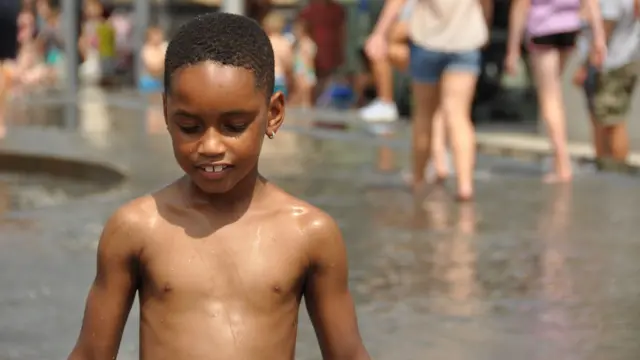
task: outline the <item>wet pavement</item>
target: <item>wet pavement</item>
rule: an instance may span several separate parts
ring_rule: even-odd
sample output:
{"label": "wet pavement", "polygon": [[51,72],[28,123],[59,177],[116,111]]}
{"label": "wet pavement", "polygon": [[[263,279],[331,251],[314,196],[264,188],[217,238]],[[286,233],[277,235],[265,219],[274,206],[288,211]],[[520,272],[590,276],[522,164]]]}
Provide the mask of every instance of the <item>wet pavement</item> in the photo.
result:
{"label": "wet pavement", "polygon": [[[637,210],[640,203],[640,183],[637,177],[597,174],[583,168],[570,188],[541,185],[541,165],[519,160],[480,156],[476,178],[478,198],[475,204],[460,205],[452,201],[449,189],[437,191],[423,203],[416,204],[402,186],[399,173],[381,174],[375,171],[376,151],[369,135],[357,127],[345,132],[310,127],[313,114],[291,114],[288,127],[274,140],[266,141],[260,166],[265,175],[288,191],[324,209],[338,220],[346,239],[350,263],[350,280],[365,344],[375,359],[426,359],[477,360],[488,359],[637,360],[640,352],[637,300],[640,295],[640,227]],[[0,359],[44,360],[65,358],[78,333],[86,292],[94,274],[96,244],[104,221],[122,202],[163,186],[179,175],[160,114],[93,103],[74,108],[40,104],[13,113],[6,138],[0,140],[0,150],[50,154],[111,164],[129,176],[125,183],[104,193],[73,193],[67,185],[56,185],[56,201],[42,206],[5,206],[0,233]],[[301,310],[297,359],[320,359],[317,343],[306,314]],[[137,359],[137,309],[133,309],[121,350],[121,359]],[[400,138],[393,143],[399,149],[400,167],[406,165],[406,139]],[[30,191],[9,175],[5,176],[10,188],[24,194]],[[79,120],[69,129],[68,115],[76,113]],[[44,178],[45,185],[58,181]]]}

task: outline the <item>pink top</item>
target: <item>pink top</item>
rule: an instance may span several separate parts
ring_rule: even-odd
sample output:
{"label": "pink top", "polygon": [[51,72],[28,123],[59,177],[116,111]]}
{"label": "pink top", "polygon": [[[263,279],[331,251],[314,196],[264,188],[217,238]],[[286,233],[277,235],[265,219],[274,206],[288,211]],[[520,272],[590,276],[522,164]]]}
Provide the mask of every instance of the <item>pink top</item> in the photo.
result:
{"label": "pink top", "polygon": [[527,32],[528,36],[533,37],[557,34],[561,33],[577,31],[581,29],[580,8],[581,0],[531,0],[527,26]]}

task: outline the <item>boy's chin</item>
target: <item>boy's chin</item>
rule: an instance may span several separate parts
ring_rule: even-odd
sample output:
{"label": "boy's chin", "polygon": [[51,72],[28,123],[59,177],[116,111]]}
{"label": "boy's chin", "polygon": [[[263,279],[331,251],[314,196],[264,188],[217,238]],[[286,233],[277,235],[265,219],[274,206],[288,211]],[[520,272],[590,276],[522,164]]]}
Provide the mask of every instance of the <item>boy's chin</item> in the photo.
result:
{"label": "boy's chin", "polygon": [[236,183],[229,181],[219,181],[221,182],[213,181],[205,181],[191,177],[191,179],[195,186],[203,193],[209,195],[218,195],[227,193],[231,191],[235,187]]}

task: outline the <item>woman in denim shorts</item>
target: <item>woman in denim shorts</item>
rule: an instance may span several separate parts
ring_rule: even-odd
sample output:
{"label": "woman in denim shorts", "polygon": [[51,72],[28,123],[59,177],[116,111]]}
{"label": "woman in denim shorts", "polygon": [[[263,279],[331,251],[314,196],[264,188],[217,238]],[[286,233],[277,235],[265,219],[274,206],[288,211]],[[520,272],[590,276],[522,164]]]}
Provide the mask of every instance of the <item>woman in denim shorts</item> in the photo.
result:
{"label": "woman in denim shorts", "polygon": [[[481,49],[488,41],[488,28],[487,24],[492,13],[492,0],[417,0],[409,21],[409,32],[411,41],[409,70],[412,80],[413,106],[413,171],[411,183],[414,192],[421,192],[425,187],[425,167],[430,159],[431,151],[432,124],[436,109],[440,108],[448,126],[455,162],[457,182],[457,198],[463,201],[473,199],[473,171],[475,163],[475,136],[471,117],[471,107],[481,63]],[[387,32],[406,0],[387,0],[377,24],[366,45],[367,54],[374,58],[385,56],[387,49]]]}

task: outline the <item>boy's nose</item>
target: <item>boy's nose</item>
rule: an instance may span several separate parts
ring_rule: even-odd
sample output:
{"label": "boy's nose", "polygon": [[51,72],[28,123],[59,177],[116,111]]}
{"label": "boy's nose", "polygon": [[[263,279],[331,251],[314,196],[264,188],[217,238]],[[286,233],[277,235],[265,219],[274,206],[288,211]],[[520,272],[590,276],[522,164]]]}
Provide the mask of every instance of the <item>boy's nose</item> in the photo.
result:
{"label": "boy's nose", "polygon": [[209,157],[215,157],[224,154],[226,150],[223,140],[223,136],[217,132],[214,128],[209,128],[203,135],[197,149],[199,155]]}

